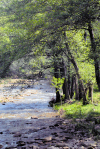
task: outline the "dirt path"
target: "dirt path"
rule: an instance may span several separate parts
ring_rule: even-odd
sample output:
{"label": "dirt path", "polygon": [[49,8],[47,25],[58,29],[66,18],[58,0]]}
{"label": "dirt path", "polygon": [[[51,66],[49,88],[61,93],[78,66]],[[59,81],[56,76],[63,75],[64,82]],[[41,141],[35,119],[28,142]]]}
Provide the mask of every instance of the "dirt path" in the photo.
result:
{"label": "dirt path", "polygon": [[[100,145],[99,138],[97,138],[97,136],[99,137],[99,131],[97,130],[100,130],[99,125],[100,125],[98,120],[97,124],[95,120],[86,121],[88,120],[68,120],[60,118],[59,117],[57,112],[55,111],[50,107],[48,107],[48,103],[50,99],[53,96],[55,96],[55,92],[50,86],[49,82],[47,81],[42,80],[38,82],[37,81],[29,83],[29,82],[25,84],[11,84],[9,89],[9,85],[3,88],[3,90],[1,86],[1,92],[3,92],[5,96],[8,100],[1,102],[0,107],[0,148],[5,149],[91,149],[95,148],[96,149],[100,149]],[[94,129],[98,131],[96,135],[96,131],[93,132]],[[95,122],[95,127],[94,125]]]}

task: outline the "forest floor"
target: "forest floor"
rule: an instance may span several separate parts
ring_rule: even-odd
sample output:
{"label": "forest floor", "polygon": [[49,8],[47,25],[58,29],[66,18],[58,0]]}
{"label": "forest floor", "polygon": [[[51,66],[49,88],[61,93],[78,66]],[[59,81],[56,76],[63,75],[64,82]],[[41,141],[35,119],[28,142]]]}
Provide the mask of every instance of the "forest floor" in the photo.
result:
{"label": "forest floor", "polygon": [[38,81],[13,79],[9,80],[10,79],[6,80],[2,80],[1,82],[0,89],[0,93],[1,97],[0,98],[0,148],[5,149],[94,149],[100,149],[100,117],[90,117],[86,119],[66,119],[62,117],[61,116],[57,111],[53,110],[53,108],[49,107],[48,108],[48,104],[51,99],[51,98],[55,96],[55,91],[54,89],[50,87],[50,82],[47,80],[42,80]]}

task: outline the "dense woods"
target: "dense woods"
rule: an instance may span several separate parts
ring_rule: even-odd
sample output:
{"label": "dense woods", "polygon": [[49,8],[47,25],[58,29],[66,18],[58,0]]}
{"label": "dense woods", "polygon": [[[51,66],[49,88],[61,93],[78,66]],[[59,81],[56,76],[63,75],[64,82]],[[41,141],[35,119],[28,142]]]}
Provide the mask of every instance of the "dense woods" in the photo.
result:
{"label": "dense woods", "polygon": [[75,97],[76,100],[83,100],[84,105],[88,103],[92,98],[93,85],[96,83],[100,92],[100,0],[45,0],[9,0],[1,0],[0,3],[0,60],[0,77],[2,78],[10,75],[17,75],[24,78],[30,78],[34,79],[37,74],[41,77],[47,77],[47,79],[50,74],[53,78],[53,84],[56,89],[56,100],[58,103],[61,99],[61,90],[63,90],[63,96],[64,102]]}

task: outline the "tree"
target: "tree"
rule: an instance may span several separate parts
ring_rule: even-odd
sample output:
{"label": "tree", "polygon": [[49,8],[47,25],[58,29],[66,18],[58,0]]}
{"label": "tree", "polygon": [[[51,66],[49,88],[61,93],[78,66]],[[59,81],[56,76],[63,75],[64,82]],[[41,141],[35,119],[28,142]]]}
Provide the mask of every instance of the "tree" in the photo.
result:
{"label": "tree", "polygon": [[[93,36],[90,36],[90,40],[88,40],[91,31],[91,27],[98,19],[99,15],[98,10],[99,12],[99,1],[97,0],[95,2],[91,0],[86,1],[80,0],[82,1],[76,0],[77,1],[71,0],[67,1],[63,0],[56,1],[51,1],[49,0],[44,2],[43,0],[38,1],[34,1],[30,0],[30,1],[25,0],[21,1],[21,0],[17,1],[11,1],[3,9],[7,20],[7,24],[3,23],[6,28],[7,35],[11,43],[11,50],[12,48],[11,56],[15,58],[11,62],[18,59],[23,57],[27,54],[32,52],[37,54],[41,54],[50,58],[51,62],[49,68],[51,65],[53,74],[55,77],[59,78],[59,68],[60,70],[60,74],[61,78],[65,78],[63,89],[63,93],[65,94],[65,98],[69,99],[69,98],[73,96],[73,91],[71,92],[71,88],[75,88],[76,92],[76,95],[79,94],[77,97],[81,94],[81,98],[83,98],[83,105],[86,101],[86,95],[85,91],[86,85],[86,81],[83,75],[80,71],[80,67],[81,63],[86,62],[91,63],[90,57],[94,60],[95,64],[95,70],[97,77],[95,78],[99,78],[99,57],[93,56],[94,52],[93,53],[94,46],[93,42],[96,44],[95,49],[96,56],[99,52],[99,43],[97,39],[94,41]],[[77,76],[73,80],[72,87],[71,86],[71,81],[73,77],[71,76]],[[92,47],[90,51],[90,42]],[[92,51],[92,58],[91,56],[91,50]],[[75,68],[71,70],[71,67]],[[80,91],[78,92],[78,87]],[[80,56],[81,53],[82,59]]]}
{"label": "tree", "polygon": [[[96,33],[95,29],[93,34],[93,31],[94,27],[93,27],[95,23],[98,24],[99,24],[100,14],[100,2],[99,0],[93,1],[94,0],[82,1],[84,0],[78,1],[72,1],[74,0],[71,1],[72,5],[72,9],[69,9],[72,16],[71,16],[73,20],[71,23],[72,23],[72,27],[74,27],[74,29],[78,29],[82,28],[87,31],[89,32],[90,40],[91,44],[91,48],[90,52],[92,53],[92,57],[94,61],[95,70],[96,80],[98,85],[99,91],[100,89],[100,61],[99,57],[100,57],[98,54],[98,49],[99,45],[97,40],[96,42],[97,39],[96,39],[94,34]],[[100,28],[96,29],[96,31],[97,29],[99,33],[100,32]],[[85,31],[85,33],[84,36],[86,33]]]}
{"label": "tree", "polygon": [[0,1],[1,10],[0,12],[2,16],[0,19],[0,28],[2,33],[1,34],[1,45],[0,50],[1,50],[0,54],[1,62],[1,68],[0,77],[5,77],[9,68],[13,61],[23,57],[24,56],[28,53],[32,51],[32,46],[33,44],[27,41],[29,40],[27,34],[26,35],[25,22],[23,16],[24,11],[21,10],[23,10],[22,8],[26,5],[23,5],[23,3],[24,1],[24,4],[30,3],[27,0],[23,1],[16,1],[17,0],[12,1],[12,0],[8,2],[9,1],[3,0],[5,1]]}

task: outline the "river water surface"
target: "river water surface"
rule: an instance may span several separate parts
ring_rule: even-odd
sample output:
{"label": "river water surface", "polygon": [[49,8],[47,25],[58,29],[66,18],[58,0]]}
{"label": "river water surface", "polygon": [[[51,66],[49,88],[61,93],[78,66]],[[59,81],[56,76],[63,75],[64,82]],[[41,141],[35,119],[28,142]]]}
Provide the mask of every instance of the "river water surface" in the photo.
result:
{"label": "river water surface", "polygon": [[[44,126],[49,125],[54,122],[55,116],[58,116],[57,112],[53,110],[53,108],[48,106],[50,101],[52,97],[55,97],[55,89],[51,87],[49,81],[47,80],[41,80],[37,81],[34,81],[32,86],[28,85],[21,86],[20,83],[16,85],[6,86],[6,85],[2,88],[1,86],[0,91],[2,98],[3,96],[4,101],[0,103],[0,148],[5,149],[20,148],[22,148],[18,146],[22,146],[24,145],[20,143],[22,139],[25,143],[27,140],[29,146],[29,142],[33,141],[38,136],[43,137],[47,134],[43,132],[41,134],[42,128],[44,131]],[[24,147],[27,149],[30,147]]]}
{"label": "river water surface", "polygon": [[[51,87],[49,81],[45,80],[42,80],[34,82],[34,85],[30,87],[31,86],[24,86],[24,90],[23,91],[21,86],[14,87],[13,89],[6,87],[3,90],[4,96],[8,95],[11,96],[11,102],[1,103],[0,106],[0,118],[4,119],[7,118],[22,118],[26,119],[35,118],[42,118],[46,116],[48,112],[49,116],[51,112],[51,115],[54,111],[50,106],[49,108],[48,104],[52,97],[55,97],[55,89]],[[19,97],[15,95],[20,95],[20,98],[16,98]]]}
{"label": "river water surface", "polygon": [[[26,83],[21,84],[20,82],[16,84],[6,85],[3,87],[0,86],[0,91],[1,97],[3,100],[3,102],[0,102],[0,148],[5,149],[72,149],[91,148],[100,149],[100,144],[96,142],[92,136],[92,132],[90,135],[90,128],[81,127],[81,132],[80,129],[79,124],[80,124],[84,123],[83,127],[84,126],[88,123],[87,127],[90,124],[85,120],[82,121],[78,119],[78,123],[77,121],[73,123],[73,120],[64,119],[60,117],[59,117],[57,112],[53,110],[53,108],[48,106],[48,104],[52,97],[55,97],[55,89],[51,87],[49,81],[47,80],[42,80],[38,81],[31,81],[34,83],[30,84],[30,82],[25,84]],[[89,133],[88,131],[87,129],[89,129]]]}

